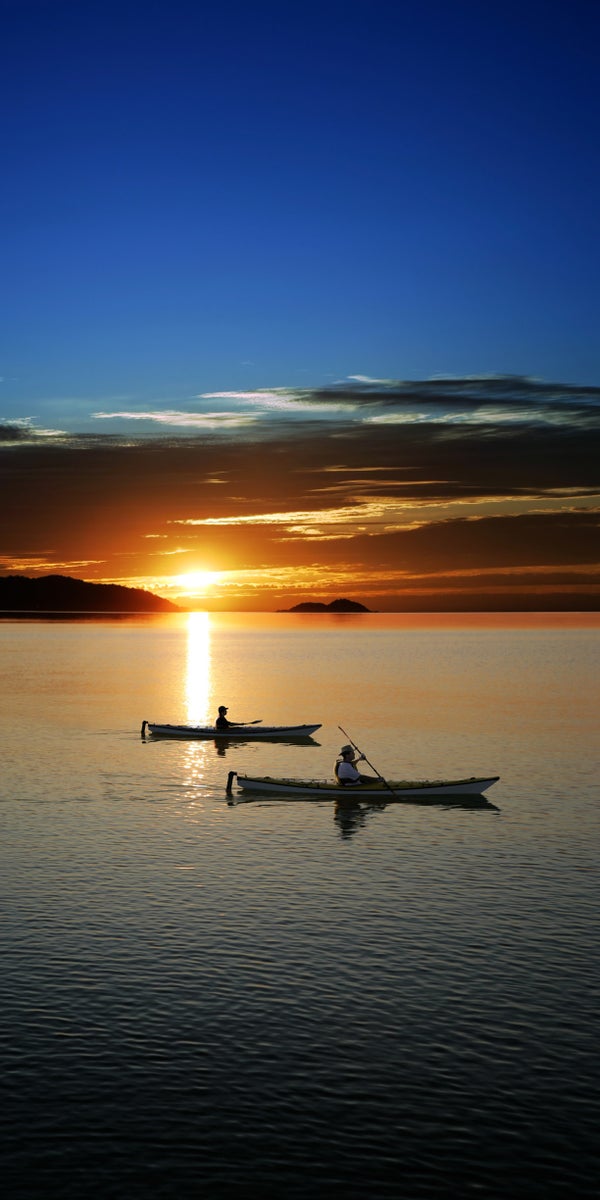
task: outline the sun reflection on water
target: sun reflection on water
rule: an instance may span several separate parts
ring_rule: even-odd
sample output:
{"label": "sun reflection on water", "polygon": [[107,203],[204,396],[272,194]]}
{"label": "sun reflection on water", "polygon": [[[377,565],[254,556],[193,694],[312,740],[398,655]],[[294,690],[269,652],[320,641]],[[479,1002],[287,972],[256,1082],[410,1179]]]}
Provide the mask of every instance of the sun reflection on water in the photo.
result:
{"label": "sun reflection on water", "polygon": [[213,743],[197,742],[188,742],[183,748],[183,754],[181,760],[181,780],[182,796],[190,808],[197,806],[204,807],[204,801],[209,792],[206,779],[207,769],[207,747]]}
{"label": "sun reflection on water", "polygon": [[205,612],[195,612],[188,615],[187,669],[186,686],[187,721],[191,724],[209,724],[208,707],[210,692],[211,663],[210,624],[209,614]]}

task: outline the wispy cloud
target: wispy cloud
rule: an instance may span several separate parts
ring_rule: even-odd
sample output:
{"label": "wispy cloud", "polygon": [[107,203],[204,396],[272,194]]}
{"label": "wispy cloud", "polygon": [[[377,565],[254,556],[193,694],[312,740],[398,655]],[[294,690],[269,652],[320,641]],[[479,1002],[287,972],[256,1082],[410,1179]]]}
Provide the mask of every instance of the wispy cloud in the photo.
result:
{"label": "wispy cloud", "polygon": [[[192,398],[182,404],[127,406],[97,412],[99,431],[78,434],[36,429],[33,416],[0,426],[0,504],[15,517],[6,524],[1,568],[34,573],[78,573],[87,578],[159,578],[172,562],[174,575],[201,568],[221,573],[219,587],[242,599],[244,587],[274,593],[282,581],[297,594],[343,585],[370,595],[414,591],[540,588],[564,587],[595,596],[600,522],[600,390],[543,385],[530,380],[470,379],[398,383],[364,378],[319,389],[264,389]],[[119,419],[128,432],[115,431]]]}
{"label": "wispy cloud", "polygon": [[333,393],[330,399],[325,398],[320,394],[318,400],[310,390],[272,388],[255,391],[238,391],[203,393],[197,399],[220,399],[257,407],[265,411],[293,415],[310,412],[331,414],[351,411],[358,405],[347,401],[341,402]]}
{"label": "wispy cloud", "polygon": [[23,445],[50,439],[54,441],[62,440],[71,436],[62,430],[48,429],[34,426],[35,417],[10,418],[0,419],[0,443],[7,445]]}
{"label": "wispy cloud", "polygon": [[[366,426],[401,427],[445,427],[451,434],[462,426],[480,427],[491,433],[510,426],[520,429],[526,426],[589,429],[600,429],[600,388],[550,383],[524,377],[491,376],[455,378],[447,377],[413,381],[381,379],[359,374],[318,387],[271,387],[201,392],[174,403],[163,401],[137,406],[130,401],[125,407],[111,405],[89,411],[87,421],[105,425],[111,438],[123,437],[123,426],[135,425],[139,428],[138,440],[159,436],[188,437],[202,436],[223,437],[245,434],[253,441],[284,437],[294,438],[310,421],[326,435],[359,436]],[[17,443],[35,439],[74,439],[74,445],[93,434],[42,424],[33,416],[0,420],[0,441]],[[69,426],[73,416],[73,402],[59,402],[58,406]]]}
{"label": "wispy cloud", "polygon": [[255,421],[255,417],[249,414],[242,414],[234,412],[188,412],[173,410],[150,411],[132,411],[96,412],[91,415],[96,419],[103,420],[142,421],[164,426],[202,430],[216,430],[224,427],[231,428],[238,428],[252,425]]}
{"label": "wispy cloud", "polygon": [[103,564],[104,560],[91,558],[76,559],[72,558],[56,559],[50,551],[46,554],[35,553],[19,555],[0,555],[0,569],[4,570],[13,574],[28,573],[70,574],[95,568]]}

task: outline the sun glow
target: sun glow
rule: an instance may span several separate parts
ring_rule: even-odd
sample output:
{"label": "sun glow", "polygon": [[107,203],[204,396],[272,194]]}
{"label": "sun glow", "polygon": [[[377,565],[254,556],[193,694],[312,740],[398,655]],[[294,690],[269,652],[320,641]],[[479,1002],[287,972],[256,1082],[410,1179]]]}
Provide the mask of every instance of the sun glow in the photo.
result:
{"label": "sun glow", "polygon": [[203,594],[219,581],[222,573],[213,571],[195,571],[173,577],[173,583],[184,595],[194,595]]}

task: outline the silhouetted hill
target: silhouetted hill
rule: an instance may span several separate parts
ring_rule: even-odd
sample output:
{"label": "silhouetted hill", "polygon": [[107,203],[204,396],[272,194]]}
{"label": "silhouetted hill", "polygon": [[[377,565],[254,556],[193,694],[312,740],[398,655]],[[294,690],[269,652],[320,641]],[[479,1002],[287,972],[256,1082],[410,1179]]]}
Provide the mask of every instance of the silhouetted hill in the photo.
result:
{"label": "silhouetted hill", "polygon": [[303,602],[298,604],[287,610],[280,610],[291,612],[360,612],[367,613],[371,611],[362,604],[346,599],[338,599],[328,604],[316,602]]}
{"label": "silhouetted hill", "polygon": [[178,606],[145,590],[110,584],[96,584],[61,575],[51,575],[34,578],[18,575],[0,576],[0,610],[15,612],[168,612],[182,611]]}

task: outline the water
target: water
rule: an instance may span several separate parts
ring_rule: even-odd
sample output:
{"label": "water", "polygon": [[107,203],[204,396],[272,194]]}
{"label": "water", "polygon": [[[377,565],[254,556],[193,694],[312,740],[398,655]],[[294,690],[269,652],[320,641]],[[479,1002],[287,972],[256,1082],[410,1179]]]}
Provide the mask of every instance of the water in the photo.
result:
{"label": "water", "polygon": [[[195,614],[183,617],[0,622],[1,719],[3,732],[2,823],[3,974],[0,1039],[3,1093],[3,1180],[11,1198],[290,1198],[591,1197],[597,1195],[599,1094],[596,1036],[599,973],[597,948],[598,858],[597,714],[599,708],[598,625],[593,618],[447,618]],[[384,774],[406,777],[500,773],[486,808],[414,804],[375,806],[268,800],[226,802],[228,771],[326,776],[344,736],[340,724]],[[308,745],[155,741],[140,738],[141,720],[205,722],[227,703],[231,719],[324,724]]]}

